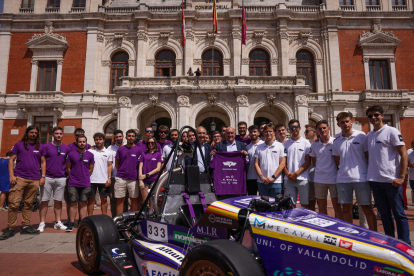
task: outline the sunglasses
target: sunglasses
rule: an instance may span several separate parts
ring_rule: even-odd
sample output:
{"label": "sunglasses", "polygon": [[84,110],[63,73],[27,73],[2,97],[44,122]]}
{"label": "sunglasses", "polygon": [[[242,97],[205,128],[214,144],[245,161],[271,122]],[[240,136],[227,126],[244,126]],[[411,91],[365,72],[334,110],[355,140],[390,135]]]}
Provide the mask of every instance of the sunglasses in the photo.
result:
{"label": "sunglasses", "polygon": [[376,114],[371,114],[367,116],[370,120],[371,119],[374,117],[377,118],[382,114],[378,113],[374,113]]}
{"label": "sunglasses", "polygon": [[148,144],[153,145],[156,143],[154,142],[148,142]]}
{"label": "sunglasses", "polygon": [[146,133],[153,133],[155,131],[151,130],[145,130]]}
{"label": "sunglasses", "polygon": [[290,126],[289,128],[290,130],[297,129],[300,127],[298,126]]}
{"label": "sunglasses", "polygon": [[79,161],[82,161],[83,157],[83,153],[80,153],[80,157]]}
{"label": "sunglasses", "polygon": [[166,131],[159,131],[159,134],[168,134],[168,132]]}
{"label": "sunglasses", "polygon": [[59,156],[61,153],[61,147],[59,146],[57,148]]}

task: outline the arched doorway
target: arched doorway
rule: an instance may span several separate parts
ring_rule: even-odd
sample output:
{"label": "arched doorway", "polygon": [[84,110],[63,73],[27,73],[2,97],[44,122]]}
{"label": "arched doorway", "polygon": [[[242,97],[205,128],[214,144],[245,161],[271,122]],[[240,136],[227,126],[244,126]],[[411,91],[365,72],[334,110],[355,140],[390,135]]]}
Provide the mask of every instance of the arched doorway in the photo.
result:
{"label": "arched doorway", "polygon": [[157,140],[159,139],[158,130],[159,126],[162,125],[167,125],[170,129],[172,126],[172,120],[169,113],[163,108],[158,106],[152,107],[154,106],[151,106],[142,111],[138,119],[138,127],[139,131],[138,136],[139,140],[144,135],[145,129],[146,127],[151,126],[151,125],[154,121],[154,115],[155,117],[155,121],[157,124],[157,129],[154,134]]}
{"label": "arched doorway", "polygon": [[[206,130],[208,134],[212,134],[213,131],[211,129],[211,124],[213,121],[213,117],[207,117],[209,118],[205,118],[200,124],[200,126],[204,127]],[[216,125],[216,129],[214,130],[220,131],[222,127],[226,125],[223,120],[220,119],[216,117],[214,117],[214,122]]]}
{"label": "arched doorway", "polygon": [[255,118],[254,119],[254,125],[259,126],[260,126],[260,124],[264,122],[268,123],[272,121],[271,120],[265,117],[257,117]]}
{"label": "arched doorway", "polygon": [[117,128],[117,120],[111,120],[106,126],[104,131],[105,137],[105,147],[106,147],[110,146],[113,139],[113,134],[114,132]]}
{"label": "arched doorway", "polygon": [[283,123],[287,125],[288,121],[288,119],[285,113],[280,109],[274,106],[272,106],[266,105],[258,110],[255,115],[254,120],[255,124],[259,124],[264,121],[269,122],[273,122],[274,124]]}

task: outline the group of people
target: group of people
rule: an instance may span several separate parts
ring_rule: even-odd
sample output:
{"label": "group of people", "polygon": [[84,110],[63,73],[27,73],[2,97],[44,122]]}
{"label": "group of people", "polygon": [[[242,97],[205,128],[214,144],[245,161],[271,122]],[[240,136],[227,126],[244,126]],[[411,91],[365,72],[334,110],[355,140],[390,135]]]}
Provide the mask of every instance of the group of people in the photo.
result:
{"label": "group of people", "polygon": [[[8,227],[0,239],[7,239],[13,236],[18,207],[22,198],[25,200],[21,234],[37,234],[44,231],[48,203],[53,193],[55,217],[56,221],[54,228],[73,232],[76,216],[79,212],[79,219],[93,214],[96,195],[99,191],[102,213],[107,214],[109,195],[112,217],[128,210],[128,197],[131,204],[130,211],[138,211],[141,206],[175,144],[188,142],[194,145],[198,139],[200,147],[194,157],[185,159],[180,165],[197,164],[201,173],[211,172],[210,164],[217,152],[239,152],[248,159],[246,178],[246,194],[276,197],[281,194],[292,197],[293,202],[297,204],[297,193],[302,207],[315,210],[317,202],[319,212],[327,215],[328,191],[332,201],[335,217],[352,223],[352,212],[354,193],[371,230],[377,230],[377,222],[372,206],[372,194],[383,223],[385,234],[394,237],[394,218],[397,226],[398,238],[410,244],[408,221],[404,211],[402,187],[408,166],[414,167],[414,151],[407,152],[402,136],[398,130],[383,123],[384,111],[379,105],[367,108],[366,114],[374,129],[367,136],[364,132],[353,129],[354,118],[351,112],[341,112],[336,116],[337,124],[343,130],[334,137],[330,137],[330,125],[325,119],[313,125],[305,125],[305,137],[301,137],[301,125],[297,119],[290,120],[287,127],[283,123],[275,124],[266,122],[248,127],[245,122],[238,122],[238,136],[234,127],[225,126],[209,135],[204,127],[183,132],[179,141],[179,131],[163,125],[158,128],[159,140],[155,139],[153,127],[146,127],[143,139],[139,141],[134,130],[128,130],[125,134],[126,144],[122,130],[114,130],[114,142],[106,149],[104,145],[105,137],[102,133],[94,133],[94,146],[89,145],[83,129],[75,129],[75,142],[67,146],[62,143],[63,131],[59,126],[53,129],[53,142],[41,146],[37,127],[28,127],[22,140],[14,145],[11,151],[8,166],[11,187],[9,193]],[[30,225],[31,207],[40,185],[40,227],[34,230]],[[61,217],[63,199],[68,203],[68,221],[62,224]],[[165,171],[178,164],[171,159],[165,166]],[[149,200],[149,213],[154,208]]]}

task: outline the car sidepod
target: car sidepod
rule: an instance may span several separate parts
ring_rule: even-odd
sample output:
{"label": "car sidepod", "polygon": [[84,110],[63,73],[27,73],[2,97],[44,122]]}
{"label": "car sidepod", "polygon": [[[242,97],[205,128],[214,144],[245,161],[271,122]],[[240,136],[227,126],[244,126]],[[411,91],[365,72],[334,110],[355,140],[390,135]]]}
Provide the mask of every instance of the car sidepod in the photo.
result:
{"label": "car sidepod", "polygon": [[292,210],[270,213],[254,213],[250,215],[249,220],[254,241],[267,275],[277,276],[288,275],[320,275],[352,275],[403,276],[414,275],[414,251],[412,247],[400,240],[327,216],[302,208],[297,208]]}
{"label": "car sidepod", "polygon": [[117,244],[115,245],[108,245],[102,247],[102,252],[100,264],[100,270],[107,274],[111,276],[131,276],[140,275],[136,266],[132,252],[129,244]]}

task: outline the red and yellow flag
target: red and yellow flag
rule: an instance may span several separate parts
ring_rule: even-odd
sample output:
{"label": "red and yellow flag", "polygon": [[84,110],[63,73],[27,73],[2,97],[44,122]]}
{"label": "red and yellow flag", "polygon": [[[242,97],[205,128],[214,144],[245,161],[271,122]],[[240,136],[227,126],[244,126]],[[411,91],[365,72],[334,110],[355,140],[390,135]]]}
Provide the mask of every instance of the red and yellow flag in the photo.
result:
{"label": "red and yellow flag", "polygon": [[182,2],[182,28],[181,33],[182,47],[185,47],[186,37],[185,19],[184,8],[184,6]]}
{"label": "red and yellow flag", "polygon": [[217,33],[218,29],[218,24],[217,13],[216,4],[216,0],[213,0],[213,27],[214,33]]}

